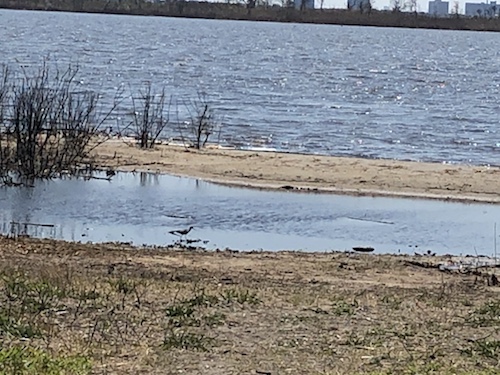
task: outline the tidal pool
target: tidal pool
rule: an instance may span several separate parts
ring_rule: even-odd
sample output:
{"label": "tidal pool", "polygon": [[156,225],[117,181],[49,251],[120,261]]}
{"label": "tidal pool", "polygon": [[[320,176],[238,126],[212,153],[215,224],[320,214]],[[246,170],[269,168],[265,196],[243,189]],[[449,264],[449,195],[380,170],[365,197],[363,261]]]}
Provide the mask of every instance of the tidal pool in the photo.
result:
{"label": "tidal pool", "polygon": [[354,246],[371,246],[378,253],[423,253],[430,250],[439,254],[473,254],[492,255],[494,251],[494,225],[500,218],[500,205],[484,204],[469,204],[432,200],[371,197],[355,197],[339,195],[265,191],[227,187],[195,179],[143,173],[119,173],[110,181],[98,179],[66,179],[37,182],[33,188],[5,187],[0,189],[0,228],[4,234],[13,230],[11,222],[22,223],[14,229],[24,231],[31,235],[86,242],[105,242],[110,241],[131,242],[137,245],[168,245],[179,239],[168,231],[195,226],[186,238],[204,240],[200,244],[208,249],[227,248],[238,250],[295,250],[314,251],[349,250]]}

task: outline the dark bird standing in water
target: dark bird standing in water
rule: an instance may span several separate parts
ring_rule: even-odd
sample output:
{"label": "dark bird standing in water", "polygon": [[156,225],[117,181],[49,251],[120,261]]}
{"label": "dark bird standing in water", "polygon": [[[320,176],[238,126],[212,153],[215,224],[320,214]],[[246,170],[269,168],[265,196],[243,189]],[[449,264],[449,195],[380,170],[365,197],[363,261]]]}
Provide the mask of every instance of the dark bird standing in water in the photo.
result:
{"label": "dark bird standing in water", "polygon": [[195,227],[191,226],[187,229],[177,230],[169,231],[170,234],[177,235],[183,237],[181,236],[185,236]]}

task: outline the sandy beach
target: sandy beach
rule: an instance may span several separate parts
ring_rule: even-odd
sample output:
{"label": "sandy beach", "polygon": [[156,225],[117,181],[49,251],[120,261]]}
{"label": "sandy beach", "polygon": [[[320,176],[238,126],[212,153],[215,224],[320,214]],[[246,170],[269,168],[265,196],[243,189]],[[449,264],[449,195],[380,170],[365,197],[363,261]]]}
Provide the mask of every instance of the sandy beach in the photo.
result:
{"label": "sandy beach", "polygon": [[338,157],[267,152],[261,152],[208,148],[200,150],[188,149],[179,146],[159,145],[151,150],[142,150],[121,140],[114,139],[105,142],[94,150],[97,166],[125,171],[144,171],[193,177],[224,184],[265,189],[281,189],[357,195],[392,196],[500,203],[500,167],[475,166],[386,160],[375,160],[350,157]]}

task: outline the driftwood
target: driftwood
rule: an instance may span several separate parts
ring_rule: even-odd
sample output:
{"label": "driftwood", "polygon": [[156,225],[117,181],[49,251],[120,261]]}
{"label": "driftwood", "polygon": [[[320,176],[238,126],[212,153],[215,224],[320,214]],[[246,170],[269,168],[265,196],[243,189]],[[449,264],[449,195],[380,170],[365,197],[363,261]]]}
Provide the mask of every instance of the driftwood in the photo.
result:
{"label": "driftwood", "polygon": [[[14,238],[31,237],[31,235],[37,236],[37,228],[50,228],[50,234],[51,236],[55,235],[55,225],[53,224],[34,223],[28,222],[22,222],[10,221],[10,236]],[[35,228],[34,231],[29,231],[28,228],[29,227]]]}
{"label": "driftwood", "polygon": [[359,221],[364,221],[378,223],[383,224],[392,225],[395,223],[390,221],[379,220],[364,218],[350,217],[346,217],[349,219]]}
{"label": "driftwood", "polygon": [[404,262],[408,265],[424,268],[438,269],[440,265],[428,262],[424,262],[411,260],[408,260]]}
{"label": "driftwood", "polygon": [[486,279],[488,286],[496,286],[500,285],[500,283],[497,275],[493,273],[487,272],[493,269],[500,268],[500,263],[490,264],[480,264],[476,265],[472,264],[451,264],[447,265],[443,263],[439,264],[428,262],[416,261],[412,260],[408,260],[404,262],[408,265],[429,269],[437,269],[442,272],[455,273],[463,275],[472,275],[477,277],[481,277]]}
{"label": "driftwood", "polygon": [[111,181],[111,176],[105,177],[101,177],[95,176],[89,175],[91,176],[83,176],[84,181],[85,180],[89,180],[93,179],[98,180],[102,180]]}
{"label": "driftwood", "polygon": [[53,224],[47,224],[35,223],[23,222],[19,222],[11,221],[11,225],[25,226],[29,226],[46,227],[53,228],[56,226]]}
{"label": "driftwood", "polygon": [[354,251],[366,253],[373,252],[374,250],[374,248],[372,247],[354,247],[352,248]]}

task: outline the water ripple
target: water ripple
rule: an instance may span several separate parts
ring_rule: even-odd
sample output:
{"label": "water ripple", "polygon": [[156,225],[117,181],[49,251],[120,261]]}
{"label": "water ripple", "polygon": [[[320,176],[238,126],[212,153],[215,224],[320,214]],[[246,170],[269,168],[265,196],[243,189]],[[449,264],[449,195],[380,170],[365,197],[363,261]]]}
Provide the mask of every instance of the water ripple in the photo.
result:
{"label": "water ripple", "polygon": [[[232,145],[269,147],[289,151],[411,160],[463,162],[477,164],[498,164],[497,106],[500,101],[500,52],[496,47],[496,34],[460,31],[426,30],[244,22],[18,11],[1,10],[0,26],[5,37],[0,39],[3,62],[13,66],[38,67],[43,57],[49,56],[49,63],[63,68],[67,63],[79,64],[81,84],[105,93],[105,102],[110,103],[117,87],[138,87],[146,80],[166,87],[180,102],[204,91],[225,117],[222,138]],[[174,126],[165,133],[166,137],[179,136]],[[271,133],[272,140],[260,145]]]}

